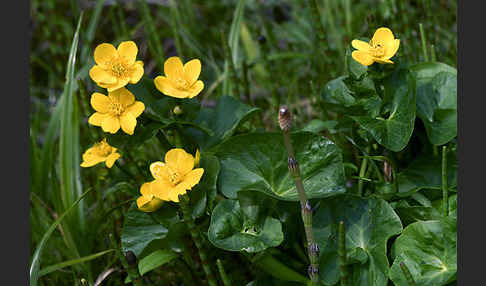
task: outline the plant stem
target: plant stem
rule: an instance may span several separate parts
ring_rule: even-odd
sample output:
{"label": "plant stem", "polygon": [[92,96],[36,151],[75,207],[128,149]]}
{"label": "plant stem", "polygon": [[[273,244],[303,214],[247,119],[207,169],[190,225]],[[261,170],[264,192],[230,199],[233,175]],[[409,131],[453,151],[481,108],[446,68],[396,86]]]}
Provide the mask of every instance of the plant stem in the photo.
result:
{"label": "plant stem", "polygon": [[225,58],[229,65],[229,77],[231,78],[232,84],[232,96],[236,98],[237,99],[239,99],[239,83],[236,72],[235,64],[233,61],[231,54],[231,49],[229,45],[229,43],[225,36],[223,31],[221,31],[221,36],[223,44],[224,54]]}
{"label": "plant stem", "polygon": [[195,243],[202,265],[204,271],[209,285],[212,286],[218,286],[207,259],[207,255],[205,249],[203,248],[201,239],[195,225],[194,220],[191,214],[189,204],[189,198],[186,193],[183,195],[179,195],[179,199],[180,203],[179,204],[183,213],[184,219],[187,224],[189,230],[194,243]]}
{"label": "plant stem", "polygon": [[221,260],[219,259],[216,260],[218,269],[219,272],[224,285],[226,286],[230,286],[232,284],[227,276],[222,264]]}
{"label": "plant stem", "polygon": [[144,286],[143,279],[142,281],[141,277],[138,272],[137,267],[133,267],[137,265],[135,254],[134,256],[132,252],[127,252],[127,256],[123,255],[123,254],[120,248],[115,240],[114,235],[110,233],[109,236],[110,242],[115,251],[118,258],[126,270],[129,277],[132,282],[135,286]]}
{"label": "plant stem", "polygon": [[431,60],[432,62],[436,62],[435,46],[432,43],[430,46],[431,56]]}
{"label": "plant stem", "polygon": [[248,105],[253,105],[250,98],[250,93],[248,77],[248,64],[245,58],[242,63],[243,84],[244,94]]}
{"label": "plant stem", "polygon": [[443,203],[443,212],[444,216],[448,217],[448,196],[447,175],[447,147],[443,145],[442,152],[442,183]]}
{"label": "plant stem", "polygon": [[[364,156],[360,167],[359,177],[361,178],[364,177],[367,167],[368,159],[365,157]],[[363,180],[361,179],[359,179],[358,184],[358,195],[361,196],[363,195]],[[368,147],[366,151],[367,153],[369,152],[369,148]]]}
{"label": "plant stem", "polygon": [[414,286],[416,285],[410,272],[407,266],[402,262],[400,262],[400,267],[404,275],[405,276],[409,286]]}
{"label": "plant stem", "polygon": [[424,32],[422,23],[419,23],[419,27],[421,36],[422,46],[424,57],[424,61],[427,62],[429,61],[427,53],[427,49],[426,42],[425,34]]}
{"label": "plant stem", "polygon": [[283,134],[284,141],[288,155],[288,167],[297,189],[301,206],[301,213],[305,231],[307,242],[308,255],[310,263],[308,269],[308,273],[313,285],[318,285],[319,281],[318,264],[319,250],[318,246],[315,242],[312,227],[312,208],[306,196],[302,181],[300,169],[297,161],[295,158],[294,151],[290,139],[291,115],[290,110],[285,106],[280,107],[278,116],[279,120],[279,124]]}
{"label": "plant stem", "polygon": [[340,261],[340,270],[341,282],[341,286],[345,286],[348,285],[347,281],[348,275],[347,266],[346,268],[347,262],[347,258],[345,242],[345,229],[344,222],[340,220],[338,231],[338,253]]}

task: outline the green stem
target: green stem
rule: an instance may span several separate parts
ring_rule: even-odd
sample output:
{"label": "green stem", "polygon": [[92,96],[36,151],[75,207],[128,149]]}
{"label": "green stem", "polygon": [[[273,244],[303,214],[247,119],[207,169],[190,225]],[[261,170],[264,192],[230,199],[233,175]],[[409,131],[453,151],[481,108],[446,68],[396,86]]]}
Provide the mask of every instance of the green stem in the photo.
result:
{"label": "green stem", "polygon": [[427,53],[427,49],[426,42],[425,34],[424,32],[422,23],[419,23],[419,27],[421,36],[422,46],[424,57],[424,61],[427,62],[429,61]]}
{"label": "green stem", "polygon": [[400,262],[400,267],[404,275],[405,276],[409,286],[414,286],[416,285],[410,272],[407,266],[402,262]]}
{"label": "green stem", "polygon": [[312,208],[306,196],[302,181],[299,165],[295,157],[294,151],[290,139],[291,116],[290,111],[287,107],[283,106],[279,108],[279,123],[282,130],[284,142],[288,153],[288,167],[297,189],[301,206],[301,214],[307,241],[307,247],[310,264],[308,269],[308,273],[313,285],[318,285],[319,281],[318,265],[319,249],[317,243],[315,243],[312,227]]}
{"label": "green stem", "polygon": [[136,257],[130,251],[131,255],[127,251],[127,256],[123,255],[123,254],[120,248],[115,240],[114,235],[110,233],[109,236],[110,242],[112,246],[115,250],[115,252],[118,258],[122,264],[124,269],[126,269],[128,275],[134,286],[144,286],[143,279],[142,281],[141,277],[138,272],[136,265],[137,265],[136,261]]}
{"label": "green stem", "polygon": [[218,270],[219,272],[224,285],[226,286],[230,286],[232,284],[227,276],[221,261],[220,259],[217,259],[217,264]]}
{"label": "green stem", "polygon": [[250,98],[250,93],[248,77],[248,64],[245,58],[242,63],[243,82],[244,95],[246,99],[248,105],[253,105]]}
{"label": "green stem", "polygon": [[347,258],[345,242],[345,229],[344,222],[340,220],[338,231],[338,252],[340,263],[340,268],[341,286],[345,286],[349,284],[347,282],[348,274],[348,270],[346,266],[347,264]]}
{"label": "green stem", "polygon": [[239,83],[236,72],[235,64],[232,59],[231,53],[231,49],[229,45],[229,43],[225,36],[223,31],[221,31],[221,37],[222,39],[225,58],[229,65],[229,77],[231,78],[233,91],[232,92],[232,96],[238,99],[239,99]]}
{"label": "green stem", "polygon": [[430,46],[431,56],[431,60],[432,62],[436,62],[435,46],[432,43]]}
{"label": "green stem", "polygon": [[442,183],[443,203],[443,212],[444,216],[448,217],[448,196],[447,175],[447,147],[443,145],[442,152]]}
{"label": "green stem", "polygon": [[[367,167],[368,159],[365,157],[364,156],[360,167],[359,177],[361,178],[364,177]],[[361,196],[363,195],[363,180],[359,179],[358,184],[358,195]],[[369,148],[368,147],[366,151],[367,153],[369,152]]]}
{"label": "green stem", "polygon": [[196,246],[202,265],[204,271],[209,285],[212,286],[218,286],[207,259],[207,255],[205,250],[203,247],[202,242],[196,227],[194,221],[193,217],[192,217],[189,205],[189,198],[187,194],[179,195],[180,206],[183,213],[184,219],[186,222],[192,238]]}

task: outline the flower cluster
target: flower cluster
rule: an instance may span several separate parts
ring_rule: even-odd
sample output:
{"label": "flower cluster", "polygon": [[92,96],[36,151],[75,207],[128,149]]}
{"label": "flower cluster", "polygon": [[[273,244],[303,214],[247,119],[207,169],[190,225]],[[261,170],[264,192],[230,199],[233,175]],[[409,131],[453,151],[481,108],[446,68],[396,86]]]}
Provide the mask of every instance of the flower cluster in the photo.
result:
{"label": "flower cluster", "polygon": [[[137,124],[137,119],[145,109],[144,103],[136,100],[135,95],[126,88],[126,84],[137,84],[144,75],[144,62],[137,60],[138,46],[132,41],[126,41],[119,44],[117,48],[108,43],[102,43],[95,48],[94,55],[95,65],[89,70],[89,76],[99,87],[107,89],[107,95],[95,91],[91,96],[90,103],[95,112],[87,119],[90,125],[101,127],[104,132],[115,134],[120,130],[129,135],[133,135]],[[196,168],[199,164],[200,151],[196,151],[196,158],[179,147],[166,152],[165,162],[155,162],[151,164],[150,169],[154,180],[143,184],[140,189],[141,196],[137,200],[137,205],[141,211],[150,212],[157,210],[161,206],[163,201],[179,202],[178,195],[184,194],[199,182],[204,172],[203,168]],[[179,57],[171,57],[164,62],[164,70],[165,76],[157,76],[154,80],[155,87],[165,95],[176,98],[192,98],[198,95],[204,88],[204,83],[198,79],[201,72],[201,62],[197,59],[190,60],[184,65]],[[106,138],[85,151],[82,157],[81,167],[91,167],[103,161],[109,169],[113,166],[116,160],[121,157],[116,148],[109,145]]]}

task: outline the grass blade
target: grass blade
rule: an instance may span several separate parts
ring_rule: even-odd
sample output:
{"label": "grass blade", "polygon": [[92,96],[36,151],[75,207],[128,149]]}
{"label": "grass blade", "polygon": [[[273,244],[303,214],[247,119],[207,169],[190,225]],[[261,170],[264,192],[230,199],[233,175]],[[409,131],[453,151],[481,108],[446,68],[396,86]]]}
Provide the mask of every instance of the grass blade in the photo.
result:
{"label": "grass blade", "polygon": [[41,240],[37,246],[35,251],[33,255],[29,273],[30,277],[30,286],[36,286],[39,276],[40,263],[41,255],[42,251],[45,246],[47,241],[56,228],[66,216],[69,212],[70,213],[79,203],[91,190],[88,190],[73,203],[49,228],[43,236]]}
{"label": "grass blade", "polygon": [[115,251],[114,249],[110,249],[108,250],[103,251],[90,255],[86,256],[76,259],[66,261],[53,265],[48,266],[39,271],[38,276],[39,278],[50,273],[66,267],[81,263],[95,259],[104,255],[111,252]]}

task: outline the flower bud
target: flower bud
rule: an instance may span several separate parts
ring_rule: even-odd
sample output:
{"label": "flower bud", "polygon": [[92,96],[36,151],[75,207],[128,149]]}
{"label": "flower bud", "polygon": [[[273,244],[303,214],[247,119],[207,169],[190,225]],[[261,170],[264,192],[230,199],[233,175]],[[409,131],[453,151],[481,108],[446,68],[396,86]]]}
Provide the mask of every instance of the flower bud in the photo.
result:
{"label": "flower bud", "polygon": [[177,115],[183,114],[183,109],[178,105],[174,107],[173,112],[176,116]]}

